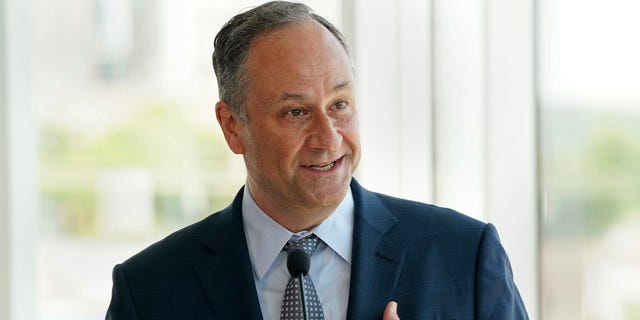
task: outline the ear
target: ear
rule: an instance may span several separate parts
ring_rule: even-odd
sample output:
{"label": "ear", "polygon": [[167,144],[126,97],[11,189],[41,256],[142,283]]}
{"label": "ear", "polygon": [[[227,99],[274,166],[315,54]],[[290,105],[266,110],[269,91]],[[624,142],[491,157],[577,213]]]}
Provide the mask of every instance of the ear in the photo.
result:
{"label": "ear", "polygon": [[215,109],[216,117],[229,147],[235,154],[244,154],[244,149],[241,138],[243,121],[238,116],[231,108],[230,104],[220,101],[216,103]]}

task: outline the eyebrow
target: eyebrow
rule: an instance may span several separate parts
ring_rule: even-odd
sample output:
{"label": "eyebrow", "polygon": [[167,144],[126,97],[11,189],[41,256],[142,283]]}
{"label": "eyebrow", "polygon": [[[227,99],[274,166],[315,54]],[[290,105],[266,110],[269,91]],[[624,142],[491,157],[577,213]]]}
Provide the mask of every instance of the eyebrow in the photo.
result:
{"label": "eyebrow", "polygon": [[338,84],[333,88],[332,92],[336,92],[341,91],[346,89],[350,89],[352,88],[352,84],[350,80],[346,80]]}
{"label": "eyebrow", "polygon": [[[295,93],[290,93],[284,92],[276,101],[276,103],[289,100],[301,100],[305,99],[303,94]],[[345,90],[352,88],[352,83],[350,80],[346,80],[342,82],[341,82],[333,87],[332,92],[333,93]]]}

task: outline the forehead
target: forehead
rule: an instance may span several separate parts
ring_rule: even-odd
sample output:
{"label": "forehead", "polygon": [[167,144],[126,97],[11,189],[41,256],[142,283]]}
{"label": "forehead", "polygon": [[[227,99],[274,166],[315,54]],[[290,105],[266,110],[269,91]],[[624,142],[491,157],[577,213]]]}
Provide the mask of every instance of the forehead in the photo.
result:
{"label": "forehead", "polygon": [[[246,74],[252,84],[257,86],[266,85],[270,87],[289,84],[310,85],[320,82],[335,82],[353,81],[353,76],[349,59],[345,50],[337,39],[323,26],[314,20],[310,19],[301,22],[288,24],[259,36],[252,41],[247,57]],[[326,85],[336,85],[330,83]]]}

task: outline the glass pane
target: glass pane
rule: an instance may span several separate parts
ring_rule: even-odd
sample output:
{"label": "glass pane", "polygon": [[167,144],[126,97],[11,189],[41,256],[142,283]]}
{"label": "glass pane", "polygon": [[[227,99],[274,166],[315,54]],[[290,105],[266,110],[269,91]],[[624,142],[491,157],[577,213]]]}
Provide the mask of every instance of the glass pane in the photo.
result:
{"label": "glass pane", "polygon": [[637,39],[640,28],[640,2],[620,0],[542,0],[539,7],[541,116],[540,120],[543,203],[541,258],[542,300],[543,319],[640,319],[640,58],[640,43]]}
{"label": "glass pane", "polygon": [[[215,34],[232,15],[263,1],[211,0],[174,1],[170,0],[63,0],[57,1],[31,0],[31,27],[32,99],[39,112],[39,153],[40,195],[42,206],[37,272],[37,307],[39,319],[103,319],[110,299],[112,267],[149,244],[180,228],[227,206],[244,181],[244,163],[229,151],[218,127],[213,110],[217,97],[217,88],[210,60]],[[340,1],[308,1],[318,12],[339,25]]]}

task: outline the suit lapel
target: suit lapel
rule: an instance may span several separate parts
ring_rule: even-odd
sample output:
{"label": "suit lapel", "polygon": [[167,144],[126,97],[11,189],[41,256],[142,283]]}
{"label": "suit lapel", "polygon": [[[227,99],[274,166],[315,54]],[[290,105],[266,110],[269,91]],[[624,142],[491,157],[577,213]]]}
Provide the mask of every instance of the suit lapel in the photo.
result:
{"label": "suit lapel", "polygon": [[[391,239],[393,229],[398,221],[391,211],[379,200],[377,196],[361,187],[354,178],[351,185],[355,203],[354,229],[350,288],[347,319],[381,318],[386,303],[392,300],[407,250]],[[241,208],[243,190],[240,190],[230,207],[216,214],[216,220],[201,241],[212,251],[211,257],[196,266],[194,270],[217,317],[224,319],[262,319],[261,312],[255,286],[254,278],[242,222]]]}
{"label": "suit lapel", "polygon": [[347,319],[356,319],[381,318],[385,305],[392,299],[406,254],[406,249],[390,239],[394,228],[398,221],[391,211],[379,200],[377,196],[361,187],[354,178],[352,185],[352,190],[354,195],[355,205],[354,233],[350,289]]}
{"label": "suit lapel", "polygon": [[242,223],[241,207],[243,190],[240,190],[230,207],[216,214],[216,222],[211,224],[211,228],[201,240],[203,244],[213,251],[211,257],[195,267],[195,272],[202,285],[217,318],[228,319],[262,319],[261,312],[255,286],[254,278],[247,246]]}

